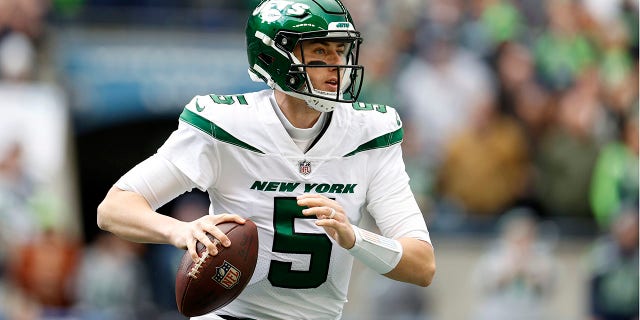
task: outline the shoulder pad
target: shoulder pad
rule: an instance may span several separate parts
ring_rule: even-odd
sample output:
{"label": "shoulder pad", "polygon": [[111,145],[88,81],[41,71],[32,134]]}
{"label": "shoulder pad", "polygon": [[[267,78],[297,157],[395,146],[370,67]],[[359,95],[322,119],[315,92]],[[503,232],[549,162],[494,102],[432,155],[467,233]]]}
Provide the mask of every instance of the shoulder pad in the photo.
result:
{"label": "shoulder pad", "polygon": [[351,105],[352,108],[345,108],[351,116],[349,118],[352,123],[347,126],[352,127],[358,128],[350,134],[350,138],[344,147],[349,149],[345,156],[351,156],[366,150],[377,149],[390,146],[399,143],[403,140],[403,134],[402,123],[398,114],[394,108],[384,105],[356,102]]}
{"label": "shoulder pad", "polygon": [[375,125],[378,124],[391,129],[397,129],[402,127],[402,122],[395,108],[386,105],[369,103],[359,102],[355,102],[351,105],[357,117],[364,117],[369,122],[373,121]]}

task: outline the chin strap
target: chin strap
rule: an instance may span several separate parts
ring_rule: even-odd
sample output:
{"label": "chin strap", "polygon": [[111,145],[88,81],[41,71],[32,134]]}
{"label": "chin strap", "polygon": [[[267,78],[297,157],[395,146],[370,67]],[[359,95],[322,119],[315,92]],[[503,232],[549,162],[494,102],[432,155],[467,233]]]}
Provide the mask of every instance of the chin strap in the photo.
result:
{"label": "chin strap", "polygon": [[399,241],[389,238],[352,226],[356,237],[355,245],[347,251],[363,263],[380,274],[386,274],[395,268],[399,262],[403,253],[403,249]]}

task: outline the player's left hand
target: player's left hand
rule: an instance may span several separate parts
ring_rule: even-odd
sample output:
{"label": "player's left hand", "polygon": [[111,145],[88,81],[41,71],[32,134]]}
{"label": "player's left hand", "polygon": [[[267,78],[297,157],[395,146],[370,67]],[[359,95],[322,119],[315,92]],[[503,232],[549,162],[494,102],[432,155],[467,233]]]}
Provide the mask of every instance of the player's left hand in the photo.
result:
{"label": "player's left hand", "polygon": [[355,243],[355,234],[348,218],[341,205],[336,201],[319,194],[304,194],[297,197],[297,205],[309,208],[302,210],[302,213],[306,216],[316,216],[318,219],[315,224],[324,228],[327,234],[337,242],[342,247],[346,249],[352,248]]}

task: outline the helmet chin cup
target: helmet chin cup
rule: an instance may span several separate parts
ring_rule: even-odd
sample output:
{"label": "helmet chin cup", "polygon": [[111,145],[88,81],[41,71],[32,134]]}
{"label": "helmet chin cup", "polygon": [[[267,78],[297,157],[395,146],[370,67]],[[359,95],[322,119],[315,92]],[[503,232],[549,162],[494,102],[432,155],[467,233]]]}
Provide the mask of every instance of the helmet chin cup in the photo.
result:
{"label": "helmet chin cup", "polygon": [[320,112],[330,112],[334,110],[337,106],[340,103],[336,101],[327,100],[314,97],[305,96],[304,100],[309,107]]}
{"label": "helmet chin cup", "polygon": [[[286,91],[276,85],[275,89],[286,94],[286,95],[303,100],[307,105],[309,107],[317,111],[322,112],[330,112],[334,110],[341,102],[335,101],[336,93],[332,92],[326,92],[315,90],[316,95],[320,94],[324,94],[328,95],[333,96],[333,98],[327,97],[326,99],[320,98],[316,96],[311,96],[304,94],[299,93],[292,91]],[[332,98],[334,100],[328,100]]]}

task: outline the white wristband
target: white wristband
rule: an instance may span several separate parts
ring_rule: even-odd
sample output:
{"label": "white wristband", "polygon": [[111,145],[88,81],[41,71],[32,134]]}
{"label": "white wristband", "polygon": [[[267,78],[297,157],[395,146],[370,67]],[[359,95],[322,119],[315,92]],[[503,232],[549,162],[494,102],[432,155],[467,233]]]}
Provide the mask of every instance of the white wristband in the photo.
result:
{"label": "white wristband", "polygon": [[399,241],[392,239],[352,226],[355,234],[356,240],[354,245],[348,252],[363,263],[380,274],[386,274],[395,268],[402,257],[403,249]]}

